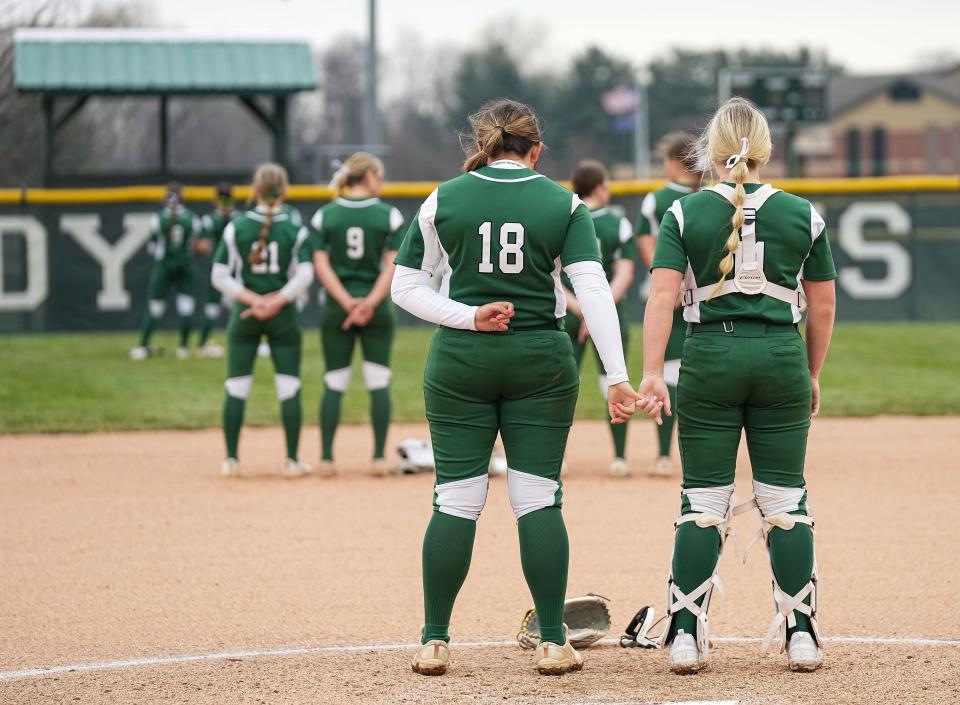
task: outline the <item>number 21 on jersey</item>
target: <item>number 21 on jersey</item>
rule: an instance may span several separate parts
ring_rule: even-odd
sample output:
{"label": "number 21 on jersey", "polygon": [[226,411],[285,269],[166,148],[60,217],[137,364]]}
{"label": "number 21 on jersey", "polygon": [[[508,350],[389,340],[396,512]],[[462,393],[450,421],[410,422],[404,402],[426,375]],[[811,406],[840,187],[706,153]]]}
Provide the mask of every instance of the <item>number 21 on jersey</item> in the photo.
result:
{"label": "number 21 on jersey", "polygon": [[[500,273],[509,274],[518,274],[523,270],[524,264],[523,246],[524,242],[524,228],[522,224],[516,223],[505,223],[500,227],[499,236],[500,249],[498,261]],[[478,233],[482,240],[481,260],[479,266],[479,273],[494,273],[491,250],[492,224],[489,220],[479,226]]]}
{"label": "number 21 on jersey", "polygon": [[269,241],[266,246],[263,255],[263,261],[258,264],[251,265],[251,272],[255,274],[276,274],[280,272],[279,261],[279,246],[277,241]]}

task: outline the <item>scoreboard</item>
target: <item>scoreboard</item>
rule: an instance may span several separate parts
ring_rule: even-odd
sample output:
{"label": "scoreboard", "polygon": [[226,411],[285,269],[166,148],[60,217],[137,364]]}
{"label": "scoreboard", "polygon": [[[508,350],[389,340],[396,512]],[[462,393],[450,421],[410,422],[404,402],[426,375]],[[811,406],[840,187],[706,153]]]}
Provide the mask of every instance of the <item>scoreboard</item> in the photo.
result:
{"label": "scoreboard", "polygon": [[743,97],[754,103],[772,123],[791,125],[825,122],[828,118],[827,101],[828,76],[824,70],[806,68],[737,68],[721,70],[718,80],[721,102],[733,96]]}

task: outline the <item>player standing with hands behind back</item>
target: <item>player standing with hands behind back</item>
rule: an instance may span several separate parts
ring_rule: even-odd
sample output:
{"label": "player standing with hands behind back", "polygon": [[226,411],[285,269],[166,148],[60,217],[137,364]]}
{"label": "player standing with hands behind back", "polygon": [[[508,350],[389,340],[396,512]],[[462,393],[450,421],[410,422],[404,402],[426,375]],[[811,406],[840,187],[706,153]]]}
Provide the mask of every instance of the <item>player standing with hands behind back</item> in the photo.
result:
{"label": "player standing with hands behind back", "polygon": [[[560,468],[578,396],[579,378],[568,337],[561,328],[566,305],[559,277],[561,267],[569,277],[603,363],[609,383],[608,408],[615,422],[628,421],[638,396],[628,383],[616,309],[602,268],[593,223],[588,210],[576,195],[534,171],[543,146],[537,116],[529,106],[502,98],[487,104],[469,118],[477,151],[465,161],[464,174],[439,186],[423,203],[400,248],[392,289],[394,302],[420,318],[438,325],[425,365],[424,394],[436,465],[434,509],[422,546],[425,622],[412,670],[425,676],[445,673],[449,658],[449,624],[454,602],[469,570],[477,520],[487,497],[489,460],[499,431],[507,455],[509,496],[517,519],[522,567],[540,620],[542,640],[535,653],[539,673],[557,675],[582,668],[582,659],[566,639],[562,622],[569,553],[567,534],[561,512]],[[443,276],[441,293],[429,286],[432,276]]]}
{"label": "player standing with hands behind back", "polygon": [[212,285],[235,302],[228,327],[228,373],[223,418],[227,455],[222,467],[223,476],[239,475],[238,444],[247,398],[251,390],[253,369],[259,344],[266,336],[275,368],[275,383],[286,440],[287,456],[284,471],[287,476],[294,477],[307,473],[311,468],[298,460],[298,452],[301,424],[300,371],[302,338],[299,313],[294,302],[309,286],[313,278],[307,229],[281,207],[288,185],[287,173],[281,165],[268,163],[256,169],[252,187],[256,208],[234,217],[226,227],[215,255],[211,276]]}
{"label": "player standing with hands behind back", "polygon": [[[759,171],[770,159],[772,147],[767,119],[750,102],[736,97],[721,106],[708,125],[700,148],[704,158],[719,174],[723,183],[676,201],[663,218],[654,255],[652,286],[644,321],[644,376],[641,388],[643,410],[655,417],[671,413],[663,365],[676,301],[683,283],[684,319],[688,322],[678,389],[679,437],[683,467],[683,486],[669,587],[668,624],[662,643],[670,646],[670,666],[676,674],[696,673],[707,665],[709,645],[707,614],[719,557],[731,518],[736,455],[744,428],[753,474],[753,499],[744,507],[757,506],[771,564],[777,613],[762,646],[765,650],[775,637],[787,651],[790,670],[813,671],[823,663],[817,630],[817,582],[812,519],[808,510],[804,476],[804,460],[811,417],[819,413],[820,399],[819,376],[831,338],[835,309],[835,269],[823,220],[808,201],[761,183]],[[803,310],[808,309],[805,346],[797,329]]]}
{"label": "player standing with hands behind back", "polygon": [[353,352],[358,338],[363,352],[363,377],[370,394],[371,414],[374,433],[373,468],[376,474],[387,474],[384,449],[391,416],[390,363],[395,324],[394,307],[388,297],[394,270],[394,259],[402,237],[404,220],[399,210],[378,200],[384,177],[383,163],[370,153],[358,152],[347,159],[336,175],[334,185],[339,194],[335,200],[317,211],[311,220],[314,237],[314,261],[317,275],[327,295],[322,324],[321,339],[325,365],[324,392],[320,407],[320,423],[322,447],[321,473],[334,474],[333,443],[340,416],[342,398],[349,385]]}
{"label": "player standing with hands behind back", "polygon": [[[638,237],[639,253],[645,267],[649,269],[652,265],[656,240],[663,217],[676,200],[699,189],[703,174],[697,170],[696,137],[682,133],[668,136],[666,143],[664,165],[669,182],[662,188],[646,195],[642,202],[640,216],[637,222],[636,233]],[[671,405],[676,408],[676,390],[679,377],[681,350],[686,331],[682,308],[678,302],[665,354],[664,377],[670,396]],[[670,456],[674,424],[674,416],[665,416],[657,427],[659,455],[647,468],[648,475],[664,477],[673,475],[673,463]]]}

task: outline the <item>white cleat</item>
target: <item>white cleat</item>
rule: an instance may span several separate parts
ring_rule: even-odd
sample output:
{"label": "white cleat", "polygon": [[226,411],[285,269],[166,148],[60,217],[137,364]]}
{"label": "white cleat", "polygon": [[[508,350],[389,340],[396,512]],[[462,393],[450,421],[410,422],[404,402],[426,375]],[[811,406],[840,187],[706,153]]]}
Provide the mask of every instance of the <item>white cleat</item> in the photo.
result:
{"label": "white cleat", "polygon": [[287,458],[285,463],[284,470],[285,477],[290,478],[295,478],[302,477],[308,474],[313,470],[312,466],[299,460]]}
{"label": "white cleat", "polygon": [[149,355],[149,351],[147,347],[141,346],[137,346],[130,349],[129,354],[129,359],[137,361],[145,360]]}
{"label": "white cleat", "polygon": [[449,662],[449,645],[443,640],[431,640],[419,647],[412,661],[412,670],[419,674],[429,676],[437,676],[442,675],[446,672]]}
{"label": "white cleat", "polygon": [[614,477],[626,477],[630,475],[630,470],[629,466],[624,458],[615,458],[609,466],[609,472]]}
{"label": "white cleat", "polygon": [[226,352],[223,347],[213,342],[208,342],[196,351],[196,355],[201,358],[222,358]]}
{"label": "white cleat", "polygon": [[549,642],[541,642],[535,652],[536,665],[538,672],[542,675],[562,675],[566,673],[583,670],[583,659],[568,640],[562,646]]}
{"label": "white cleat", "polygon": [[270,345],[267,343],[262,343],[258,345],[257,352],[258,357],[264,358],[271,357],[271,352]]}
{"label": "white cleat", "polygon": [[315,472],[316,475],[320,477],[332,477],[338,474],[337,468],[333,460],[321,460]]}
{"label": "white cleat", "polygon": [[223,462],[220,473],[222,477],[238,477],[240,473],[238,461],[234,458],[226,458]]}
{"label": "white cleat", "polygon": [[822,653],[811,633],[796,631],[790,639],[787,646],[789,670],[796,672],[812,672],[819,668],[823,662]]}
{"label": "white cleat", "polygon": [[189,350],[185,347],[178,347],[176,351],[176,358],[180,360],[184,360],[189,358]]}
{"label": "white cleat", "polygon": [[676,634],[671,645],[669,654],[670,670],[674,673],[680,675],[696,674],[707,666],[706,660],[702,659],[694,635],[688,634],[681,629]]}
{"label": "white cleat", "polygon": [[671,477],[674,473],[673,460],[668,456],[660,456],[647,467],[647,474],[652,477]]}

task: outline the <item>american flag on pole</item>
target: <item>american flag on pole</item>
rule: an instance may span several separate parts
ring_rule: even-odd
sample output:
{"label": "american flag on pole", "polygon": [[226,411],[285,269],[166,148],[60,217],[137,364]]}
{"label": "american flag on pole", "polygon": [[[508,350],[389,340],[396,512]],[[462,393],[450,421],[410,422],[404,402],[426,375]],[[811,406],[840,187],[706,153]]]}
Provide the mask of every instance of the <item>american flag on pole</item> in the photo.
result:
{"label": "american flag on pole", "polygon": [[638,96],[635,87],[631,86],[620,86],[602,94],[601,101],[603,107],[606,113],[612,116],[618,116],[633,112],[637,106]]}

